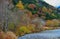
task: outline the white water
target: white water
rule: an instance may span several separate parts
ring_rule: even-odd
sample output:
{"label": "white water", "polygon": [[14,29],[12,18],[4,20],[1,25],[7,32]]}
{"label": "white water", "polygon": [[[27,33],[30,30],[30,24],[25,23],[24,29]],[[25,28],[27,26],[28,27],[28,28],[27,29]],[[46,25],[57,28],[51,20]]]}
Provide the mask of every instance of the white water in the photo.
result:
{"label": "white water", "polygon": [[29,34],[26,35],[18,38],[19,39],[60,39],[60,29],[58,29],[54,30],[44,31],[41,33]]}

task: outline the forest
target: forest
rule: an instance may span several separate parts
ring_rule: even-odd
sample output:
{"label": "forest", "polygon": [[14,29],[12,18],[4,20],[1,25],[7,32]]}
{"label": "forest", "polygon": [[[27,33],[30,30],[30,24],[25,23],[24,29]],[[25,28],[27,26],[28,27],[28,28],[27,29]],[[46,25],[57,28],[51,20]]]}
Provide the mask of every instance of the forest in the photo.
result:
{"label": "forest", "polygon": [[[49,30],[57,29],[60,28],[60,10],[59,10],[56,8],[50,5],[44,1],[42,0],[9,0],[8,3],[8,5],[3,5],[5,6],[9,6],[5,8],[7,9],[3,9],[7,11],[2,13],[7,13],[5,14],[6,18],[6,20],[4,17],[3,21],[4,20],[2,24],[0,24],[0,39],[17,39],[19,37],[23,36],[27,34],[38,33],[42,31]],[[3,0],[3,1],[4,1],[5,0]],[[0,3],[0,5],[1,5],[1,4]],[[0,20],[0,22],[1,22],[1,21]]]}

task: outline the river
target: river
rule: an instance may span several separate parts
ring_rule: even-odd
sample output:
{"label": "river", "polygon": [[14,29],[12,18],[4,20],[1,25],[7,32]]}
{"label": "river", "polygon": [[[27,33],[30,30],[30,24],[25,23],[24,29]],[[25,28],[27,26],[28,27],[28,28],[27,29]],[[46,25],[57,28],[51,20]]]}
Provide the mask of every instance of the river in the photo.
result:
{"label": "river", "polygon": [[44,31],[40,33],[28,34],[18,38],[19,39],[60,39],[60,29],[56,29],[54,30],[50,30]]}

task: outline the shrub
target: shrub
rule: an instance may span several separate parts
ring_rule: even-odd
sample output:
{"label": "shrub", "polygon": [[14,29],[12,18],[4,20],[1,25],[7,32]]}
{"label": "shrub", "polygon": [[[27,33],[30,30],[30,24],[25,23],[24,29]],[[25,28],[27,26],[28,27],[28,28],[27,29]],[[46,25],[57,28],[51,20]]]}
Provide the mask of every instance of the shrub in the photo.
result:
{"label": "shrub", "polygon": [[13,32],[9,31],[5,34],[5,39],[17,39],[17,37]]}
{"label": "shrub", "polygon": [[27,27],[31,32],[35,32],[35,25],[33,24],[29,24]]}
{"label": "shrub", "polygon": [[59,20],[54,19],[51,21],[55,23],[52,24],[56,27],[59,27],[60,25],[60,24]]}
{"label": "shrub", "polygon": [[4,32],[2,31],[0,31],[0,39],[4,39]]}
{"label": "shrub", "polygon": [[20,34],[18,35],[21,36],[25,34],[30,33],[30,30],[25,26],[21,26],[20,28],[19,26],[19,30],[18,28],[16,34]]}
{"label": "shrub", "polygon": [[47,20],[46,23],[47,26],[53,26],[53,22],[51,20]]}
{"label": "shrub", "polygon": [[52,27],[50,26],[55,27],[59,27],[60,24],[59,20],[53,20],[55,19],[51,20],[47,20],[46,22],[46,25]]}
{"label": "shrub", "polygon": [[8,26],[9,31],[10,30],[14,30],[15,28],[15,24],[13,23],[9,23]]}

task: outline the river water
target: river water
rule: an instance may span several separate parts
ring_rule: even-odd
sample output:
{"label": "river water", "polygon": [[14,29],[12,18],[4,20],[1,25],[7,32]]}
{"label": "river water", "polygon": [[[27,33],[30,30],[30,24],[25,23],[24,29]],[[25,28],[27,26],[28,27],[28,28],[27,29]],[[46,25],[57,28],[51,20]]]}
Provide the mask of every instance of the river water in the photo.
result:
{"label": "river water", "polygon": [[19,39],[60,39],[60,29],[56,29],[54,30],[50,30],[44,31],[40,33],[28,34],[18,38]]}

